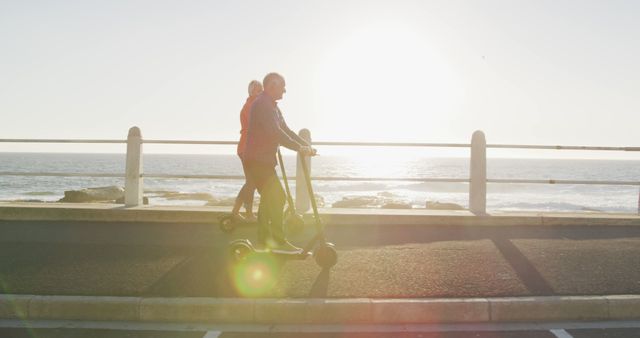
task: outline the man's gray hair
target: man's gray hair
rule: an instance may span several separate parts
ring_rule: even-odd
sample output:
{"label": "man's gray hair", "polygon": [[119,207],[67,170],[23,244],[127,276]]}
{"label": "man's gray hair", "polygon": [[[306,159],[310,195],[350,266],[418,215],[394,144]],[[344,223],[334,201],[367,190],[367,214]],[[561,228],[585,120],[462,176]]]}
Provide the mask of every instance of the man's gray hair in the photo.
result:
{"label": "man's gray hair", "polygon": [[273,73],[269,73],[264,77],[263,81],[263,85],[265,89],[266,88],[276,81],[280,81],[284,82],[284,77],[281,75],[275,72],[271,72]]}

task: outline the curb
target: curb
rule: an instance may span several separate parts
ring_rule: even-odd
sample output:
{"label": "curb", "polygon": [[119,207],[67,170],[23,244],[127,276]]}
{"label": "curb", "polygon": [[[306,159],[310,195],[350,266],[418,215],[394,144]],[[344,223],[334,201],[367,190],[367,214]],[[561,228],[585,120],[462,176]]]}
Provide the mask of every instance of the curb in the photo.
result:
{"label": "curb", "polygon": [[640,295],[518,297],[492,298],[396,299],[249,299],[227,298],[160,298],[69,296],[6,295],[0,295],[0,319],[114,321],[190,323],[247,324],[409,324],[559,321],[634,320],[640,319]]}
{"label": "curb", "polygon": [[[416,209],[405,210],[393,209],[341,209],[325,208],[320,210],[324,223],[333,225],[414,225],[451,226],[570,226],[574,225],[587,226],[640,226],[640,215],[600,213],[551,213],[521,212],[493,212],[489,215],[477,216],[466,210],[438,210]],[[27,203],[0,203],[0,220],[11,221],[68,221],[103,222],[146,222],[169,223],[197,223],[218,224],[219,217],[229,213],[231,208],[225,207],[152,206],[128,207],[114,204],[65,203],[31,204]],[[306,215],[309,222],[313,221],[311,215]]]}

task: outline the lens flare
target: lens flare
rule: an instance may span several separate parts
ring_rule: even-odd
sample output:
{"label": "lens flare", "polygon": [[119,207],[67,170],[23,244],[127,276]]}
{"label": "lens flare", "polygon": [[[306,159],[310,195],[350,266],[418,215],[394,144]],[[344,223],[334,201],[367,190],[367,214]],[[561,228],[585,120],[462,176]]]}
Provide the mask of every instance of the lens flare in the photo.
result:
{"label": "lens flare", "polygon": [[277,265],[274,259],[267,255],[254,253],[249,255],[244,259],[236,263],[233,267],[233,283],[236,290],[241,296],[248,297],[256,297],[263,296],[273,288],[277,281]]}
{"label": "lens flare", "polygon": [[263,271],[260,269],[255,269],[252,274],[253,280],[256,281],[260,281],[263,276]]}

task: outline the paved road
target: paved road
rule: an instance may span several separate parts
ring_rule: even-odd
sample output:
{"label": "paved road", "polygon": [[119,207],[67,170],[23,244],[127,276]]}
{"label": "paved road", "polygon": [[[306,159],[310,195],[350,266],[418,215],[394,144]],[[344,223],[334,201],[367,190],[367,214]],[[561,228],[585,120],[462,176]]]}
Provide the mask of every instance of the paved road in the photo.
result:
{"label": "paved road", "polygon": [[[339,263],[330,270],[321,270],[311,258],[304,261],[267,261],[260,272],[228,264],[226,243],[235,236],[220,236],[210,241],[211,245],[163,245],[127,242],[123,244],[100,242],[93,244],[3,242],[0,247],[0,285],[3,293],[28,294],[141,296],[187,296],[232,297],[236,296],[285,297],[445,297],[618,294],[640,293],[640,229],[631,227],[549,227],[545,228],[497,227],[370,227],[362,226],[342,229],[330,229],[327,235],[339,248]],[[110,224],[114,228],[124,225]],[[297,238],[302,243],[303,235]]]}
{"label": "paved road", "polygon": [[378,332],[374,329],[351,332],[309,332],[305,333],[295,332],[286,333],[282,332],[272,333],[238,332],[206,331],[185,331],[151,330],[138,331],[133,330],[95,329],[33,329],[11,328],[0,328],[0,337],[27,338],[84,338],[88,337],[103,338],[119,338],[123,337],[132,338],[205,338],[471,338],[615,338],[634,338],[640,336],[640,328],[621,328],[609,327],[605,325],[599,328],[583,329],[533,329],[511,330],[475,330],[453,331],[444,330],[438,331],[423,331],[417,330],[413,332],[385,330],[387,332]]}

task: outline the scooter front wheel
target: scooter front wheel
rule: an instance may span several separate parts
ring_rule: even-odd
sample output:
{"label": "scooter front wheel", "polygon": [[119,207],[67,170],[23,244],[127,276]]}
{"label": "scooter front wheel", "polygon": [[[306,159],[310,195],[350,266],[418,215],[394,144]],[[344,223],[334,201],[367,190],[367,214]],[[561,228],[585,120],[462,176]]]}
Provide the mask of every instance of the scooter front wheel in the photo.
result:
{"label": "scooter front wheel", "polygon": [[313,255],[316,262],[319,266],[325,269],[333,267],[337,262],[338,258],[336,249],[332,243],[324,243],[317,248],[314,252]]}

